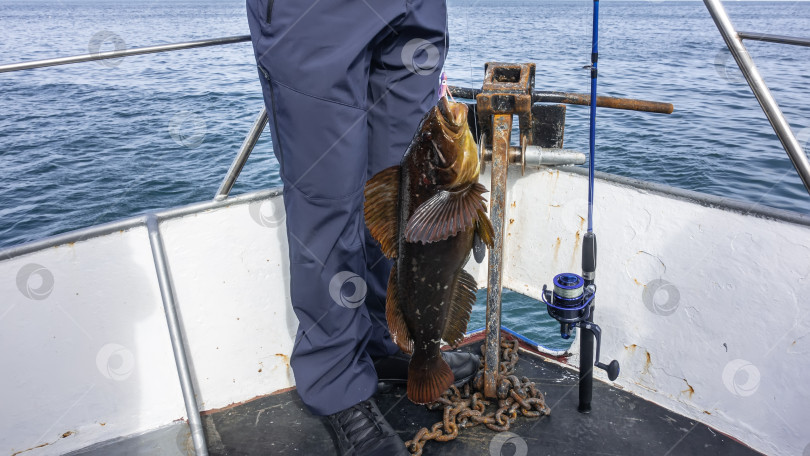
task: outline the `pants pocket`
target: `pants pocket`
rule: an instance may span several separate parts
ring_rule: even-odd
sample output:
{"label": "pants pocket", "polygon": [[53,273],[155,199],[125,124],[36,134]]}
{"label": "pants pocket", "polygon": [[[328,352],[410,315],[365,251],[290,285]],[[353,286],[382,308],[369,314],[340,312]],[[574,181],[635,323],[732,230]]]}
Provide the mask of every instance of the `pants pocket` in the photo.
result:
{"label": "pants pocket", "polygon": [[274,148],[278,147],[283,161],[281,165],[285,186],[290,186],[310,198],[333,200],[352,198],[358,193],[362,196],[362,190],[366,180],[368,157],[368,133],[366,111],[303,94],[274,81],[270,81],[270,91],[274,117],[273,138]]}

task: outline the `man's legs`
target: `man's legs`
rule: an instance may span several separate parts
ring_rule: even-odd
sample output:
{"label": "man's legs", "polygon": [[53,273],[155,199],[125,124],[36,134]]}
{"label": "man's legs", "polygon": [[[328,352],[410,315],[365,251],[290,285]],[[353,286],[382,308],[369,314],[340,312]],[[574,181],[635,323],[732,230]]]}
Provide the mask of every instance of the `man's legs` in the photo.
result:
{"label": "man's legs", "polygon": [[248,15],[256,58],[262,73],[262,87],[269,113],[274,149],[281,166],[290,256],[291,300],[300,324],[291,360],[299,395],[314,414],[327,415],[344,410],[369,398],[376,391],[377,377],[367,347],[374,327],[366,305],[365,225],[363,218],[363,190],[368,170],[368,141],[367,90],[372,41],[387,28],[387,23],[404,14],[405,3],[386,0],[351,2],[334,0],[248,0]]}
{"label": "man's legs", "polygon": [[378,380],[371,360],[398,352],[387,330],[383,305],[391,263],[383,258],[378,245],[369,235],[363,220],[363,185],[373,174],[400,161],[424,113],[436,103],[439,75],[446,49],[446,8],[443,1],[431,0],[349,2],[333,0],[247,0],[249,21],[273,137],[274,151],[279,160],[283,182],[291,265],[291,299],[300,324],[291,361],[300,397],[314,413],[325,415],[340,411],[372,396]]}

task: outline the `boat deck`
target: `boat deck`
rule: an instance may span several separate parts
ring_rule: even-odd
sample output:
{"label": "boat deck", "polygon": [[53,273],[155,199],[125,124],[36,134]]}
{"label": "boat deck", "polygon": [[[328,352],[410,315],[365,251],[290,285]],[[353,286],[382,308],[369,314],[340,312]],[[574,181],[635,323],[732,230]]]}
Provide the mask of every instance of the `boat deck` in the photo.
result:
{"label": "boat deck", "polygon": [[[552,410],[550,416],[538,418],[519,417],[510,430],[526,442],[527,453],[509,443],[503,446],[500,455],[518,455],[754,455],[759,453],[703,424],[686,418],[600,381],[594,381],[593,410],[589,415],[576,412],[578,400],[577,373],[523,351],[517,367],[517,375],[529,377],[545,395],[547,404]],[[278,454],[337,455],[331,428],[324,418],[309,415],[295,390],[291,390],[261,398],[206,415],[204,419],[211,456],[230,456]],[[441,411],[430,411],[407,400],[404,386],[386,385],[375,397],[382,412],[404,440],[410,440],[420,428],[430,426],[441,419]],[[496,442],[494,452],[490,453],[490,444],[497,433],[481,425],[461,431],[457,439],[446,443],[428,442],[423,449],[426,455],[499,455]],[[478,350],[481,341],[466,345],[464,350]]]}

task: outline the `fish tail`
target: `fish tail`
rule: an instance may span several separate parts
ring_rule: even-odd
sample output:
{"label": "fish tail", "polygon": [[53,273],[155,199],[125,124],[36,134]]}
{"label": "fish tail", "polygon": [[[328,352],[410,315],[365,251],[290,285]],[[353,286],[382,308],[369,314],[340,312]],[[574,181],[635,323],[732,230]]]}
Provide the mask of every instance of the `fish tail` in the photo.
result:
{"label": "fish tail", "polygon": [[408,370],[407,393],[408,398],[413,402],[419,404],[425,404],[434,402],[454,383],[454,374],[449,366],[440,355],[429,358],[415,354],[409,364]]}

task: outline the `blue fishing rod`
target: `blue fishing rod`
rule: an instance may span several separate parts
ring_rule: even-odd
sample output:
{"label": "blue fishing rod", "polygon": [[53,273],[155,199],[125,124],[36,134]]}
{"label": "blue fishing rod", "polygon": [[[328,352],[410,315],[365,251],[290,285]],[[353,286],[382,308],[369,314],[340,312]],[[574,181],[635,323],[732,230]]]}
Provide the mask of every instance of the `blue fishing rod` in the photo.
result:
{"label": "blue fishing rod", "polygon": [[[594,0],[591,61],[590,70],[591,85],[590,104],[588,199],[588,229],[583,238],[582,263],[582,276],[572,273],[559,274],[553,278],[553,290],[548,290],[544,284],[542,296],[550,315],[561,323],[561,338],[569,339],[573,327],[580,328],[579,410],[582,413],[589,413],[591,409],[593,377],[593,366],[606,370],[609,379],[613,382],[618,376],[620,368],[618,361],[614,360],[607,365],[599,362],[601,339],[601,328],[593,322],[596,290],[595,280],[596,264],[596,236],[593,230],[593,209],[594,191],[596,118],[598,63],[598,22],[599,0]],[[594,337],[596,341],[596,357],[594,362]]]}
{"label": "blue fishing rod", "polygon": [[[595,245],[595,236],[593,233],[593,207],[594,185],[595,159],[595,136],[596,130],[595,126],[597,101],[598,55],[598,22],[599,0],[594,0],[592,32],[592,47],[590,73],[591,80],[590,89],[589,137],[589,177],[588,200],[588,228],[586,236],[590,236],[594,238],[594,247]],[[594,249],[594,270],[590,272],[595,272],[595,246]],[[583,263],[583,272],[586,272],[585,263]]]}

